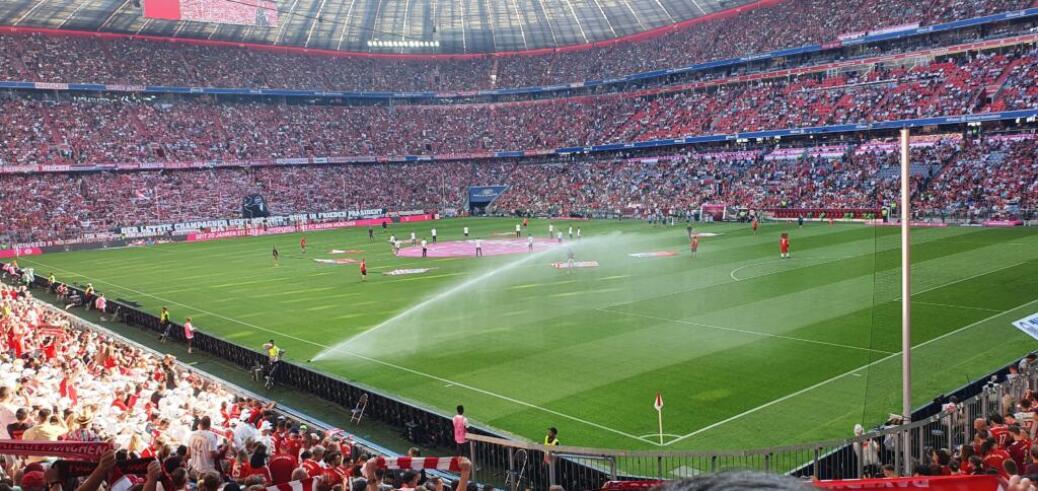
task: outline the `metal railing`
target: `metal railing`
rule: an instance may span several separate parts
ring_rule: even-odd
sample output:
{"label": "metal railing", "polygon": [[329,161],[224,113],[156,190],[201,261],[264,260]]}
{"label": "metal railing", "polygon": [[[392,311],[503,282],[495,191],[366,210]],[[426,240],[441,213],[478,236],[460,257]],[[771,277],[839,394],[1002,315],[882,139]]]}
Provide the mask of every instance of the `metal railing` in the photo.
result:
{"label": "metal railing", "polygon": [[891,464],[903,475],[910,475],[915,464],[930,463],[929,449],[953,448],[971,441],[975,432],[973,422],[975,418],[986,418],[993,414],[1005,414],[1024,393],[1038,385],[1038,370],[1029,369],[1005,383],[991,382],[981,387],[979,392],[955,406],[911,423],[881,427],[854,438],[748,450],[716,451],[633,451],[562,446],[548,447],[544,445],[473,434],[468,435],[470,457],[476,469],[473,479],[509,489],[545,489],[557,483],[568,489],[598,489],[607,481],[626,480],[671,480],[692,477],[698,474],[732,470],[746,470],[787,474],[805,478],[830,479],[852,479],[879,476],[884,465]]}

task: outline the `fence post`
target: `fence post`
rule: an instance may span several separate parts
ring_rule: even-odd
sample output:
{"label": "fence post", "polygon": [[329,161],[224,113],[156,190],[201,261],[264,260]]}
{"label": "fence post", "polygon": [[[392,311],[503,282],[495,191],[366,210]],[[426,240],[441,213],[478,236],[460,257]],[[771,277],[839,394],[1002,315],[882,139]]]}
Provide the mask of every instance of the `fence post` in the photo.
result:
{"label": "fence post", "polygon": [[866,439],[859,444],[861,449],[860,455],[857,455],[856,462],[856,478],[860,479],[864,477],[864,459],[869,444],[871,443],[871,439]]}
{"label": "fence post", "polygon": [[508,447],[507,451],[508,467],[507,467],[509,475],[515,475],[514,470],[513,447]]}
{"label": "fence post", "polygon": [[552,486],[556,484],[556,456],[549,454],[548,460],[549,466],[548,464],[549,476],[549,486]]}
{"label": "fence post", "polygon": [[[911,448],[911,434],[909,429],[901,429],[902,434],[901,437],[901,448],[900,450],[903,454],[902,458],[904,475],[908,476],[912,474],[911,461],[912,463]],[[907,420],[904,424],[909,424]]]}
{"label": "fence post", "polygon": [[820,456],[820,448],[816,447],[814,450],[813,467],[813,472],[814,476],[820,478],[821,473],[820,472],[819,464]]}
{"label": "fence post", "polygon": [[476,453],[476,446],[478,442],[469,440],[469,448],[471,468],[470,475],[470,480],[473,482],[477,482],[477,470],[479,467],[477,464]]}

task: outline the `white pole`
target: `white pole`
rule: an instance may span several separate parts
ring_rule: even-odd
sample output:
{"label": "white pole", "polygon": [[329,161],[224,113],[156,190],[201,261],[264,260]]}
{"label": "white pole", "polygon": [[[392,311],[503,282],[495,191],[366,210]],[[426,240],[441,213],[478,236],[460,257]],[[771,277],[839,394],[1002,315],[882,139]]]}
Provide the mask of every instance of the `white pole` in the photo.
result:
{"label": "white pole", "polygon": [[[911,421],[912,406],[911,393],[911,278],[910,227],[911,218],[910,145],[910,130],[904,127],[901,131],[901,216],[902,290],[901,295],[902,303],[902,412],[906,423]],[[905,468],[908,469],[909,446],[908,435],[906,431],[903,445]]]}
{"label": "white pole", "polygon": [[659,438],[661,448],[664,445],[663,438],[662,411],[662,408],[661,408],[657,410],[658,414],[659,430]]}

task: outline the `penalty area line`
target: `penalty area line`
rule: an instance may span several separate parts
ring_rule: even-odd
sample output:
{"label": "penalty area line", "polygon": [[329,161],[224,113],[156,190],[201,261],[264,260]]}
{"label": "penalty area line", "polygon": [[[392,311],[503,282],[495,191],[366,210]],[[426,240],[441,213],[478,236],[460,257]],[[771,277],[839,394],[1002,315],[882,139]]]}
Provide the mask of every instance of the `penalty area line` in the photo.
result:
{"label": "penalty area line", "polygon": [[[116,284],[112,282],[93,278],[93,282],[106,284],[122,290],[149,297],[171,305],[177,305],[201,313],[297,341],[325,349],[331,349],[335,352],[341,352],[360,359],[408,373],[451,385],[484,395],[563,418],[602,430],[632,439],[657,445],[659,442],[653,442],[632,434],[574,416],[543,407],[527,402],[466,384],[405,367],[350,351],[331,347],[326,345],[280,332],[231,317],[208,311]],[[56,271],[86,277],[70,270],[50,266],[38,261],[32,260],[31,262]]]}

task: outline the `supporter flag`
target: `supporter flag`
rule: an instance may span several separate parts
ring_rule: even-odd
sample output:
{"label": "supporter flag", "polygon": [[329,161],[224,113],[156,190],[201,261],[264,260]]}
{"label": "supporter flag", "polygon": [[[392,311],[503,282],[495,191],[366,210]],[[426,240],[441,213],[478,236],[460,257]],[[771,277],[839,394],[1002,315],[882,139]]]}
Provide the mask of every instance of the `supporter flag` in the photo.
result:
{"label": "supporter flag", "polygon": [[663,405],[664,405],[661,393],[658,392],[656,396],[654,404],[654,408],[658,411],[662,411]]}

